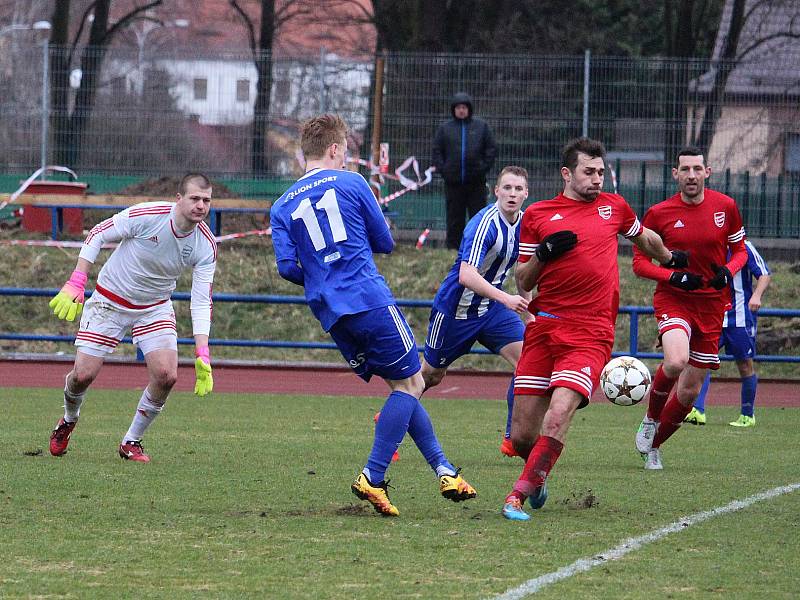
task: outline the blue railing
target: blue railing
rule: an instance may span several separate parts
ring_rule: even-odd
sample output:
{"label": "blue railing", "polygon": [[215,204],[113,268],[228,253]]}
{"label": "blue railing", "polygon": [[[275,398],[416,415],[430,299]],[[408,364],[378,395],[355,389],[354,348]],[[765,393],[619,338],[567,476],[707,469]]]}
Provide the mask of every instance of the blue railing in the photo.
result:
{"label": "blue railing", "polygon": [[[258,347],[275,348],[316,349],[337,350],[336,344],[321,342],[304,342],[285,340],[219,339],[213,338],[208,343],[213,346]],[[662,359],[664,354],[639,351],[639,315],[653,315],[653,308],[640,306],[621,306],[618,313],[630,315],[628,351],[614,352],[614,356],[626,355],[648,359]],[[248,295],[224,293],[214,293],[214,302],[231,302],[273,304],[294,304],[305,305],[307,300],[302,296],[262,295]],[[0,332],[0,340],[67,342],[74,342],[74,336],[21,333],[17,334]],[[59,289],[21,288],[0,288],[0,296],[53,297]],[[792,309],[762,308],[759,312],[759,317],[794,318],[800,317],[800,310]],[[754,360],[764,362],[800,363],[800,356],[778,355],[755,355]],[[402,307],[427,308],[432,307],[432,300],[412,299],[398,299],[397,304]],[[178,301],[190,301],[190,293],[177,292],[172,295],[172,299]],[[178,338],[178,344],[194,345],[194,338]],[[474,354],[491,354],[487,349],[475,347],[470,351]],[[721,355],[722,360],[735,360],[729,355]],[[131,338],[126,336],[122,342],[130,342]],[[90,296],[92,291],[87,291],[85,295]]]}

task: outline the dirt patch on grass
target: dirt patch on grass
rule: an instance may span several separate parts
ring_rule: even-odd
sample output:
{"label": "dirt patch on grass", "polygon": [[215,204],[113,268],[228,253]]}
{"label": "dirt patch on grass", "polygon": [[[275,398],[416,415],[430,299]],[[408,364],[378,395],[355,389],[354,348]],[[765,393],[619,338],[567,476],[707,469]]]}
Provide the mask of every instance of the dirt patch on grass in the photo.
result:
{"label": "dirt patch on grass", "polygon": [[373,512],[371,508],[365,505],[357,505],[351,504],[346,506],[341,507],[335,510],[335,514],[339,516],[363,516],[371,514]]}
{"label": "dirt patch on grass", "polygon": [[[163,177],[149,179],[126,187],[118,192],[119,195],[144,196],[165,197],[172,197],[177,193],[181,178],[165,176]],[[231,198],[237,196],[232,191],[221,183],[212,181],[213,191],[214,197],[221,198]]]}
{"label": "dirt patch on grass", "polygon": [[570,497],[562,500],[561,503],[571,509],[578,510],[589,509],[599,505],[599,499],[590,488],[589,490],[578,492],[572,492]]}

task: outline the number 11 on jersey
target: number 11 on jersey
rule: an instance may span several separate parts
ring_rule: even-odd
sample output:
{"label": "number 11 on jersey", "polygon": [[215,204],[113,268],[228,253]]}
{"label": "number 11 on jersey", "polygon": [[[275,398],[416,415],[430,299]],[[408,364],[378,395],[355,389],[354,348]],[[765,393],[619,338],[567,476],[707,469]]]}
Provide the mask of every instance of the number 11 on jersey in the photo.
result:
{"label": "number 11 on jersey", "polygon": [[330,188],[323,195],[314,208],[309,198],[302,199],[297,207],[291,214],[293,220],[301,219],[304,224],[316,251],[323,250],[326,246],[323,233],[318,219],[314,209],[325,210],[333,241],[340,242],[347,240],[347,235],[337,201],[335,189]]}

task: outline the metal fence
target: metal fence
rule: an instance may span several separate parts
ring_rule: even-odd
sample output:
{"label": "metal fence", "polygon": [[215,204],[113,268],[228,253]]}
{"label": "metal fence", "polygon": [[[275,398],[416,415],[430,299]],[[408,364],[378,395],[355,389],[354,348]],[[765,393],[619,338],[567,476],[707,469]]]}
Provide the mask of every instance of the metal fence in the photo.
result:
{"label": "metal fence", "polygon": [[[614,175],[607,177],[606,189],[618,188],[639,212],[673,192],[670,166],[677,147],[694,140],[705,146],[713,173],[711,185],[738,198],[751,236],[800,237],[800,70],[795,62],[773,57],[729,65],[701,60],[592,57],[419,54],[393,53],[385,56],[381,95],[374,91],[375,61],[345,58],[323,51],[316,57],[259,56],[255,61],[250,51],[198,55],[179,48],[111,48],[101,55],[47,47],[8,35],[0,37],[0,169],[13,181],[45,162],[65,162],[83,176],[128,179],[180,174],[188,169],[201,169],[232,183],[237,193],[265,194],[264,182],[294,178],[301,170],[296,156],[299,122],[317,111],[341,113],[353,126],[352,150],[365,159],[371,154],[373,103],[379,97],[382,103],[380,140],[389,144],[392,167],[414,154],[423,169],[429,165],[432,138],[438,124],[448,118],[451,94],[464,90],[473,96],[476,114],[489,121],[500,149],[492,176],[505,164],[521,164],[531,173],[531,199],[551,197],[562,187],[558,173],[560,149],[567,139],[584,133],[605,141]],[[441,191],[438,182],[399,198],[392,207],[400,226],[441,228],[444,219]],[[257,64],[272,75],[269,108],[263,119],[256,118]],[[85,104],[86,65],[99,61],[96,93],[90,113],[79,108]],[[254,122],[266,123],[266,140],[262,151],[254,143]],[[720,72],[728,73],[728,83],[718,92]],[[397,183],[388,183],[385,191],[395,191]]]}
{"label": "metal fence", "polygon": [[[613,352],[613,356],[628,355],[643,359],[663,359],[663,353],[644,351],[640,346],[640,315],[653,315],[653,308],[641,306],[620,306],[618,314],[629,315],[628,340],[627,349]],[[337,350],[336,345],[330,342],[312,342],[289,340],[270,340],[246,338],[242,339],[229,339],[211,338],[208,344],[212,346],[230,346],[259,348],[281,348],[303,350],[321,349],[330,350]],[[306,305],[307,301],[304,296],[252,295],[220,293],[214,295],[214,302],[270,304],[289,304]],[[74,336],[23,332],[12,332],[0,331],[0,340],[46,342],[74,342]],[[0,296],[51,297],[57,293],[58,289],[0,287]],[[759,354],[753,357],[757,362],[782,363],[800,363],[800,357],[788,354]],[[800,317],[800,310],[790,309],[762,308],[759,312],[760,317],[772,317],[788,319]],[[429,308],[433,306],[433,300],[415,299],[397,299],[397,305],[406,308]],[[188,292],[174,292],[171,300],[180,301],[188,301],[192,298]],[[493,354],[488,350],[477,345],[468,352],[474,354]],[[178,344],[191,345],[195,343],[193,338],[178,338]],[[735,358],[730,355],[722,355],[720,359],[731,362]],[[124,337],[121,342],[130,343],[131,337]],[[424,351],[424,347],[417,347],[418,352]],[[89,290],[87,298],[93,293]]]}

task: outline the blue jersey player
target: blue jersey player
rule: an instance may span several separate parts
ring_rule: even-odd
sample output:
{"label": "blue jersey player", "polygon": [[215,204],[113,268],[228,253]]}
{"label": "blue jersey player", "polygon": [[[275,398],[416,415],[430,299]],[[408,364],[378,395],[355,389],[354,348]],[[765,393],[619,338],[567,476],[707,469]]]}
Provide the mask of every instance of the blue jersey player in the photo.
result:
{"label": "blue jersey player", "polygon": [[[439,385],[451,363],[468,352],[476,341],[494,353],[504,357],[515,369],[521,352],[525,326],[521,318],[526,316],[530,295],[513,295],[503,291],[503,285],[519,254],[519,235],[522,205],[528,196],[527,170],[516,166],[508,166],[501,171],[494,191],[497,201],[478,212],[467,224],[455,262],[440,287],[435,297],[430,317],[422,370],[422,374],[427,388]],[[508,456],[517,456],[509,438],[513,399],[513,376],[507,396],[508,416],[501,451]]]}
{"label": "blue jersey player", "polygon": [[[734,357],[741,379],[741,413],[738,419],[728,424],[735,427],[751,427],[755,425],[754,406],[758,379],[754,369],[755,342],[757,319],[757,313],[762,303],[762,295],[769,285],[771,278],[769,269],[765,261],[751,242],[744,240],[748,256],[747,264],[733,277],[730,286],[732,308],[725,313],[719,347],[723,348]],[[692,410],[684,420],[689,423],[700,425],[706,424],[705,399],[710,383],[710,373],[706,378]],[[753,289],[753,278],[757,283]]]}
{"label": "blue jersey player", "polygon": [[272,235],[278,270],[282,277],[304,287],[306,300],[312,312],[329,333],[354,372],[367,382],[374,374],[384,379],[391,390],[376,425],[373,446],[365,467],[351,486],[353,494],[371,503],[377,512],[387,516],[396,516],[400,513],[388,498],[385,476],[393,455],[407,432],[438,476],[442,496],[456,502],[475,497],[476,493],[446,458],[435,434],[430,418],[419,400],[424,388],[419,358],[413,334],[373,259],[373,252],[389,254],[395,245],[381,211],[367,183],[360,174],[343,170],[347,144],[347,125],[339,116],[324,114],[304,122],[301,132],[301,148],[307,160],[306,173],[277,200],[271,210]]}

